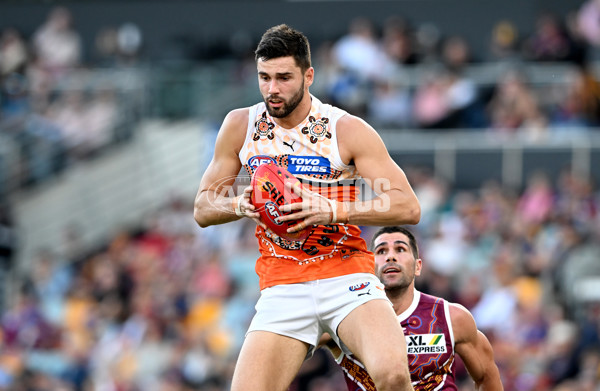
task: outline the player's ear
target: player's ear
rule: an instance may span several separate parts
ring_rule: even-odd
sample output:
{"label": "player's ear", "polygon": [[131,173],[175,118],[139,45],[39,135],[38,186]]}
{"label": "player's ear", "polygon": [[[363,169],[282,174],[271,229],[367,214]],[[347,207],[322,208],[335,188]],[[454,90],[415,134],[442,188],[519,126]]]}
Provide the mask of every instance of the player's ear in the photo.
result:
{"label": "player's ear", "polygon": [[308,87],[313,84],[314,78],[314,69],[313,67],[309,67],[305,72],[304,77],[305,86]]}
{"label": "player's ear", "polygon": [[419,276],[421,275],[422,265],[422,260],[419,258],[415,260],[415,276]]}

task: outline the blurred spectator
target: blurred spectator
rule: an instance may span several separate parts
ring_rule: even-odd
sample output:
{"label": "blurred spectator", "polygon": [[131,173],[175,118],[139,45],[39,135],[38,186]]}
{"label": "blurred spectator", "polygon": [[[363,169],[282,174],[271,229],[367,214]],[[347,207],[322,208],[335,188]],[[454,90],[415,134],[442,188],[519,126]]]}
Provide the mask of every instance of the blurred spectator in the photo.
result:
{"label": "blurred spectator", "polygon": [[338,73],[335,80],[330,88],[330,96],[335,104],[356,114],[365,113],[368,90],[372,84],[387,66],[387,59],[377,38],[374,25],[368,18],[360,17],[351,21],[348,33],[335,42],[332,48],[333,59]]}
{"label": "blurred spectator", "polygon": [[461,67],[465,64],[454,63],[448,70],[446,74],[447,81],[446,94],[450,111],[443,127],[452,128],[482,128],[488,123],[484,116],[484,110],[479,100],[477,88],[474,82],[461,71]]}
{"label": "blurred spectator", "polygon": [[447,81],[443,72],[440,69],[426,72],[421,82],[417,87],[414,95],[413,106],[413,116],[418,127],[426,129],[435,129],[443,126],[443,122],[451,113],[451,109],[450,104],[447,98]]}
{"label": "blurred spectator", "polygon": [[564,26],[555,15],[544,13],[538,17],[533,34],[524,40],[523,45],[523,54],[526,60],[541,61],[572,61],[575,50]]}
{"label": "blurred spectator", "polygon": [[38,302],[34,296],[24,291],[20,291],[17,295],[12,304],[3,314],[1,320],[1,326],[3,345],[5,348],[28,349],[51,349],[57,347],[59,342],[59,336],[58,329],[48,322],[38,307]]}
{"label": "blurred spectator", "polygon": [[402,85],[402,82],[389,77],[387,80],[380,80],[375,82],[373,96],[368,102],[367,107],[369,119],[376,127],[409,128],[413,124],[411,108],[412,98],[407,86]]}
{"label": "blurred spectator", "polygon": [[16,137],[22,147],[22,152],[24,171],[22,175],[22,184],[29,185],[39,183],[49,178],[64,169],[68,161],[66,144],[60,128],[48,115],[49,108],[45,99],[41,97],[37,97],[30,100],[31,106],[31,111],[26,118],[21,131]]}
{"label": "blurred spectator", "polygon": [[511,338],[518,322],[517,313],[517,296],[514,285],[517,272],[515,269],[516,256],[518,256],[510,246],[505,246],[496,254],[491,271],[492,273],[484,278],[484,290],[481,299],[472,310],[473,315],[479,328],[487,335],[488,333],[497,338]]}
{"label": "blurred spectator", "polygon": [[527,180],[526,188],[519,200],[517,207],[517,217],[525,224],[539,224],[544,222],[548,219],[553,208],[554,195],[551,188],[550,180],[544,172],[534,172]]}
{"label": "blurred spectator", "polygon": [[140,57],[143,41],[143,37],[141,29],[134,23],[129,22],[118,26],[106,26],[100,29],[95,36],[94,47],[96,60],[99,65],[112,66],[131,66],[136,64]]}
{"label": "blurred spectator", "polygon": [[415,47],[414,37],[411,28],[405,20],[397,16],[393,16],[386,19],[381,40],[383,49],[386,55],[393,63],[401,65],[413,65],[418,63],[419,59]]}
{"label": "blurred spectator", "polygon": [[[502,132],[514,132],[518,129],[523,129],[529,127],[533,130],[536,125],[535,121],[540,120],[541,113],[537,99],[530,87],[526,84],[524,76],[516,71],[510,71],[504,75],[499,82],[488,106],[492,129]],[[543,121],[539,126],[544,126]]]}
{"label": "blurred spectator", "polygon": [[9,201],[4,200],[0,196],[0,266],[4,271],[8,271],[12,269],[13,256],[16,251],[18,246],[17,235],[14,218]]}
{"label": "blurred spectator", "polygon": [[371,80],[377,77],[385,62],[385,57],[379,43],[373,23],[368,19],[362,17],[351,20],[348,33],[337,41],[333,47],[334,57],[340,68],[352,74],[359,79]]}
{"label": "blurred spectator", "polygon": [[441,59],[447,68],[453,71],[460,72],[468,65],[474,61],[468,42],[466,41],[464,37],[458,35],[454,35],[445,39],[442,44],[441,53]]}
{"label": "blurred spectator", "polygon": [[509,60],[507,61],[517,60],[519,57],[520,38],[518,29],[511,21],[505,20],[501,20],[494,25],[491,32],[491,36],[489,48],[489,56],[488,60],[495,61],[500,61]]}
{"label": "blurred spectator", "polygon": [[51,72],[54,77],[62,76],[66,72],[80,65],[82,53],[82,48],[81,39],[79,33],[73,29],[71,12],[65,7],[58,6],[51,9],[43,25],[38,28],[33,37],[33,46],[35,54],[43,68]]}
{"label": "blurred spectator", "polygon": [[132,65],[136,63],[141,51],[143,40],[142,31],[136,24],[129,22],[123,24],[118,28],[117,35],[118,52],[121,65]]}
{"label": "blurred spectator", "polygon": [[116,28],[112,26],[107,26],[100,29],[95,36],[94,45],[95,62],[100,66],[115,66],[117,62],[118,48],[118,32]]}
{"label": "blurred spectator", "polygon": [[557,105],[551,112],[551,120],[553,125],[557,127],[566,127],[570,129],[577,128],[584,130],[587,128],[600,125],[600,83],[588,65],[572,69],[567,76],[568,79],[565,88],[561,89],[559,99]]}
{"label": "blurred spectator", "polygon": [[420,63],[426,63],[431,64],[439,62],[439,49],[441,42],[442,35],[438,26],[432,23],[424,23],[419,25],[415,33],[416,39],[417,53]]}
{"label": "blurred spectator", "polygon": [[25,69],[28,58],[27,46],[25,41],[18,30],[9,27],[3,30],[0,34],[0,80],[14,72],[24,74]]}
{"label": "blurred spectator", "polygon": [[436,68],[425,75],[424,80],[415,90],[413,105],[413,113],[416,124],[420,127],[426,129],[443,129],[476,127],[481,126],[486,122],[483,118],[484,113],[483,108],[479,107],[476,88],[474,82],[463,75],[459,70],[451,69]]}
{"label": "blurred spectator", "polygon": [[[6,293],[8,289],[8,285],[13,277],[13,258],[18,248],[17,235],[13,214],[7,201],[2,200],[3,197],[0,193],[0,292]],[[8,303],[8,298],[6,294],[0,294],[0,313],[4,312]],[[0,336],[0,344],[2,339]]]}
{"label": "blurred spectator", "polygon": [[577,16],[577,26],[580,33],[589,44],[597,48],[600,47],[600,0],[587,0],[580,6]]}
{"label": "blurred spectator", "polygon": [[61,135],[69,151],[72,151],[72,156],[83,156],[86,152],[86,130],[87,124],[85,118],[85,97],[82,91],[77,90],[65,91],[52,105],[49,110],[52,119],[58,126],[61,132]]}
{"label": "blurred spectator", "polygon": [[102,88],[94,91],[87,105],[86,110],[83,116],[87,124],[87,140],[89,152],[94,154],[111,143],[115,137],[115,129],[119,123],[119,112],[114,89],[110,88]]}
{"label": "blurred spectator", "polygon": [[64,302],[72,282],[72,271],[69,266],[64,261],[60,259],[49,249],[43,248],[38,251],[36,257],[33,261],[32,270],[28,284],[28,289],[38,302],[45,318],[56,325],[62,325],[62,321],[64,313]]}
{"label": "blurred spectator", "polygon": [[28,89],[26,77],[18,73],[14,72],[0,79],[0,108],[5,117],[10,120],[18,120],[27,115],[28,111],[30,110],[28,96]]}

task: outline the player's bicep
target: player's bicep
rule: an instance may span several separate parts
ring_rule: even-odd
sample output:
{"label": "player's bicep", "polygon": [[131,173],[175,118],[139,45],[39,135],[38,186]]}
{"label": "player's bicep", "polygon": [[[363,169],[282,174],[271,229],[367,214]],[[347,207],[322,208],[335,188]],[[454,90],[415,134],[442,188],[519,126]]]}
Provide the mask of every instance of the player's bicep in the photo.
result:
{"label": "player's bicep", "polygon": [[237,110],[229,113],[226,117],[219,131],[215,145],[214,155],[203,175],[199,187],[198,196],[205,191],[222,192],[228,189],[233,183],[241,168],[241,164],[238,155],[245,138],[245,128],[247,117],[247,110]]}
{"label": "player's bicep", "polygon": [[456,352],[461,358],[464,363],[466,368],[470,375],[476,383],[480,383],[485,375],[489,365],[493,363],[493,355],[491,345],[485,336],[480,331],[476,330],[474,334],[473,338],[456,344],[455,348]]}
{"label": "player's bicep", "polygon": [[[379,189],[381,191],[388,191],[387,187],[399,189],[410,188],[407,178],[402,170],[391,157],[383,141],[373,128],[361,121],[353,125],[355,134],[347,144],[353,161],[357,169],[361,176],[369,181],[371,185],[379,181],[385,176],[386,180],[385,188]],[[381,188],[381,184],[373,186]]]}
{"label": "player's bicep", "polygon": [[492,346],[487,338],[482,332],[478,330],[475,321],[469,311],[457,304],[452,304],[450,308],[452,322],[455,338],[455,351],[461,358],[464,363],[467,370],[476,384],[486,384],[487,389],[501,389],[501,383],[499,379],[499,373],[496,365],[494,359]]}

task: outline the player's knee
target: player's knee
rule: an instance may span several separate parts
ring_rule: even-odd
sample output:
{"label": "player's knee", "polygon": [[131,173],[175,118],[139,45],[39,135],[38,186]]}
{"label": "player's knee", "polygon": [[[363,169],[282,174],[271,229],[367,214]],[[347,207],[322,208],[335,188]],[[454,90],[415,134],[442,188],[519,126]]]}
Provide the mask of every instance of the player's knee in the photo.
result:
{"label": "player's knee", "polygon": [[394,370],[380,370],[374,371],[371,375],[378,391],[389,391],[404,390],[409,389],[410,381],[410,376],[407,368],[397,368]]}

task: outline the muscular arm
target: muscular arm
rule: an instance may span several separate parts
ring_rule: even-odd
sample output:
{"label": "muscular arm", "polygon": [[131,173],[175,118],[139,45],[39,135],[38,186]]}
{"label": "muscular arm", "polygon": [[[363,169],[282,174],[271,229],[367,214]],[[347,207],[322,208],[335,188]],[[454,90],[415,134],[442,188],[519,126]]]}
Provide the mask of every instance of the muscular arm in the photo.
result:
{"label": "muscular arm", "polygon": [[377,193],[377,197],[368,201],[359,201],[350,203],[349,218],[351,223],[359,225],[390,225],[417,224],[420,219],[420,206],[416,196],[403,171],[393,160],[389,154],[385,145],[375,130],[363,120],[354,116],[346,115],[337,122],[337,132],[338,142],[342,159],[346,163],[353,162],[359,173],[373,189]]}
{"label": "muscular arm", "polygon": [[[234,221],[240,218],[235,214],[233,202],[233,195],[230,190],[241,168],[241,164],[239,160],[238,155],[244,141],[248,117],[248,109],[239,109],[230,112],[225,118],[217,137],[214,155],[201,180],[194,204],[194,217],[197,223],[202,227]],[[246,209],[252,209],[251,205],[245,204]]]}
{"label": "muscular arm", "polygon": [[455,350],[464,362],[465,366],[479,391],[502,391],[503,387],[501,381],[499,371],[494,360],[492,347],[485,335],[477,329],[475,322],[471,314],[463,307],[457,304],[450,304],[450,314],[455,340]]}

